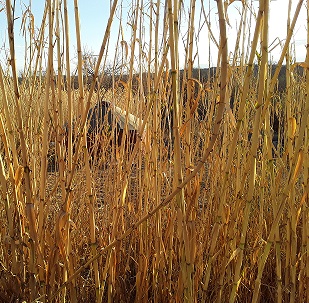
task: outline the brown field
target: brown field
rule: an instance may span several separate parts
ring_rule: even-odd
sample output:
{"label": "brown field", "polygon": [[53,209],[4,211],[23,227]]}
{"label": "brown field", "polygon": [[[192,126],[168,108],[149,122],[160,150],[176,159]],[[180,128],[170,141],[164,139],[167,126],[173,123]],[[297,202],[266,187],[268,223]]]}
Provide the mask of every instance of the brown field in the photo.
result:
{"label": "brown field", "polygon": [[[309,156],[309,99],[308,52],[305,62],[297,63],[293,55],[291,38],[300,8],[308,10],[308,2],[300,0],[287,21],[287,35],[281,46],[281,56],[274,65],[268,58],[268,20],[270,0],[259,0],[259,13],[252,15],[252,1],[243,1],[235,50],[228,49],[226,10],[230,1],[216,0],[220,36],[215,37],[206,14],[195,12],[195,0],[190,1],[185,9],[175,0],[132,4],[130,42],[118,40],[116,49],[109,46],[110,30],[115,14],[121,9],[116,0],[112,2],[100,53],[95,58],[82,51],[81,41],[77,43],[77,64],[75,73],[71,62],[68,17],[75,20],[76,36],[80,37],[78,4],[75,0],[75,15],[67,16],[67,1],[46,0],[45,13],[40,29],[34,31],[30,18],[24,18],[24,36],[30,48],[25,53],[25,69],[19,73],[16,64],[14,5],[8,0],[0,3],[7,18],[7,62],[0,61],[0,190],[0,302],[222,302],[309,302],[309,202],[308,198]],[[115,125],[97,137],[92,147],[87,146],[88,111],[102,98],[139,118],[136,143],[129,145],[125,139],[129,133],[129,119],[127,114],[121,144],[116,144],[113,136]],[[194,44],[199,28],[194,26],[199,18],[209,26],[206,37],[209,43],[218,44],[217,63],[214,68],[201,69],[194,61],[195,52],[202,53]],[[180,66],[179,43],[185,43],[185,67]],[[179,18],[187,28],[185,36],[181,35],[178,25]]]}

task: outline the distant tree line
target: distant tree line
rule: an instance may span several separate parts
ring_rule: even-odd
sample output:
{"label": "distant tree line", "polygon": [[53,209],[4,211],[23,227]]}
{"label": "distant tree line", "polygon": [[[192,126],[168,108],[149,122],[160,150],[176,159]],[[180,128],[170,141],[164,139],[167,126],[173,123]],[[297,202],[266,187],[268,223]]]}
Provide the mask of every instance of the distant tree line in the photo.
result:
{"label": "distant tree line", "polygon": [[[117,71],[115,72],[110,66],[103,71],[96,80],[96,90],[101,89],[107,91],[113,88],[114,83],[120,82],[127,83],[129,76],[128,74],[122,74]],[[200,69],[195,67],[192,72],[192,78],[197,79],[202,83],[212,82],[216,74],[216,67],[206,68]],[[277,84],[277,93],[284,93],[286,89],[286,66],[284,65],[281,69],[279,73]],[[94,79],[94,73],[92,69],[89,68],[83,71],[84,82],[85,86],[90,87]],[[137,91],[140,84],[140,78],[147,79],[148,75],[147,73],[144,73],[141,78],[139,74],[133,74],[132,87],[133,91]],[[19,80],[20,84],[30,85],[31,81],[28,77],[24,77],[20,73]],[[299,66],[296,66],[293,71],[294,75],[301,77],[303,74],[303,67]],[[77,90],[79,86],[77,75],[73,75],[71,79],[72,87]],[[67,82],[65,74],[62,78],[62,86],[63,90],[67,90]],[[185,76],[185,71],[181,69],[180,74],[180,87],[182,87],[183,80]],[[40,75],[33,76],[42,81],[44,81],[46,75],[43,71]],[[146,95],[149,93],[146,81],[143,81],[143,89]],[[253,76],[258,78],[258,67],[256,64],[254,67]],[[271,76],[273,75],[277,66],[275,64],[271,66]],[[57,78],[55,74],[55,83]]]}

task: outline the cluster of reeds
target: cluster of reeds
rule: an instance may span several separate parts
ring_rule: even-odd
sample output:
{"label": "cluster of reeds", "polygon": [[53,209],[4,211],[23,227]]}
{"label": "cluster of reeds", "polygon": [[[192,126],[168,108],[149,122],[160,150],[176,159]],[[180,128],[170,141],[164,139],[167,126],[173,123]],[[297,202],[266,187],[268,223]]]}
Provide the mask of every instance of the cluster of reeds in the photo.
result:
{"label": "cluster of reeds", "polygon": [[[121,13],[121,1],[112,1],[100,52],[96,60],[90,82],[85,77],[78,1],[74,0],[75,14],[68,17],[67,1],[47,0],[40,28],[35,32],[31,18],[24,18],[25,38],[29,46],[25,54],[27,63],[21,80],[17,75],[14,40],[16,33],[11,0],[7,0],[3,7],[6,14],[9,57],[8,64],[1,62],[0,75],[0,126],[1,142],[0,165],[1,200],[0,207],[0,302],[291,302],[309,302],[308,120],[309,104],[309,55],[302,64],[296,64],[290,53],[293,32],[300,10],[308,6],[300,0],[292,15],[290,0],[286,36],[279,60],[275,66],[270,65],[268,50],[268,24],[270,0],[260,0],[257,14],[253,15],[253,2],[243,0],[234,52],[229,56],[226,14],[233,1],[216,0],[220,36],[215,37],[203,4],[198,18],[195,0],[185,3],[176,0],[152,1],[135,0],[130,11],[131,41],[119,41],[116,47],[115,63],[123,53],[121,69],[112,74],[112,87],[107,91],[101,88],[106,60],[110,57],[109,40],[116,10]],[[114,129],[98,137],[92,149],[87,146],[87,112],[102,96],[140,119],[137,140],[132,146],[125,141],[130,132],[126,124],[121,145],[111,139]],[[203,29],[196,24],[207,24],[208,43],[218,46],[216,70],[209,69],[204,79],[194,60],[205,50],[195,49],[195,43]],[[69,19],[75,18],[77,53],[77,77],[73,76],[70,50]],[[278,76],[285,60],[285,90],[277,91]],[[183,41],[185,45],[185,65],[182,69],[179,47]],[[179,23],[187,26],[186,35],[181,35]],[[246,36],[253,27],[252,37]],[[45,67],[43,58],[48,58]],[[123,32],[120,26],[119,38]]]}

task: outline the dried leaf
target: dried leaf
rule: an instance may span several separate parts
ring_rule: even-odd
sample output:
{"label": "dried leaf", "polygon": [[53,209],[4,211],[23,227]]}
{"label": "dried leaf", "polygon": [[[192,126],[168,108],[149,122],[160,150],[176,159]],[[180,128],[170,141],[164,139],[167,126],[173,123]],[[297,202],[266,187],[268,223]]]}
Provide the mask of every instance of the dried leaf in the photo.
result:
{"label": "dried leaf", "polygon": [[290,117],[292,118],[289,118],[290,129],[288,130],[290,130],[289,134],[289,138],[293,139],[295,136],[297,125],[296,119],[294,117]]}
{"label": "dried leaf", "polygon": [[229,260],[226,265],[226,268],[232,260],[237,257],[238,253],[239,254],[241,250],[240,248],[236,248],[238,249],[234,250]]}
{"label": "dried leaf", "polygon": [[17,186],[17,189],[20,185],[24,174],[24,168],[21,166],[19,166],[16,171],[15,174],[14,179],[16,188]]}
{"label": "dried leaf", "polygon": [[293,178],[293,182],[295,182],[300,170],[302,166],[304,155],[303,150],[300,150],[298,157],[297,162],[294,173]]}

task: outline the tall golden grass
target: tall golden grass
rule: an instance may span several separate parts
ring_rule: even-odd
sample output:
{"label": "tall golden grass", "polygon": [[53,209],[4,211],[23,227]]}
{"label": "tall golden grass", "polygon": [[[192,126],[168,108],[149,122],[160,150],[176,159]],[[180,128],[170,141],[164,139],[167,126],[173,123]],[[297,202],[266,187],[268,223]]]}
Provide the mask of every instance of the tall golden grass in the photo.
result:
{"label": "tall golden grass", "polygon": [[[136,0],[130,10],[131,42],[119,39],[115,49],[109,44],[115,13],[122,15],[121,2],[112,1],[101,48],[89,82],[86,78],[78,1],[74,0],[74,15],[69,15],[67,1],[47,0],[40,28],[35,32],[31,18],[23,18],[25,40],[28,46],[22,80],[18,78],[15,43],[14,8],[10,0],[5,0],[2,13],[6,12],[9,61],[0,66],[0,126],[1,142],[0,165],[1,201],[0,258],[0,302],[309,302],[308,122],[309,102],[308,52],[305,62],[296,63],[292,53],[292,36],[300,10],[309,7],[303,0],[299,0],[294,13],[288,5],[287,33],[278,63],[273,66],[269,59],[269,0],[260,0],[257,15],[253,14],[252,2],[243,0],[235,48],[231,56],[227,31],[227,9],[234,1],[216,0],[220,36],[216,37],[206,11],[203,2],[199,18],[195,0],[183,3],[176,0],[149,2]],[[127,115],[123,138],[120,146],[111,139],[115,129],[102,135],[95,144],[99,152],[92,152],[87,145],[87,116],[90,109],[102,96],[140,119],[137,142],[129,147],[125,139],[129,132]],[[207,26],[209,43],[218,46],[216,69],[205,78],[195,64],[195,55],[203,56],[203,51],[194,47],[204,22]],[[73,73],[69,19],[75,19],[77,54],[76,78]],[[104,81],[107,59],[115,53],[110,89],[106,90],[100,86]],[[286,83],[283,91],[278,91],[278,77],[285,59]],[[179,45],[185,43],[185,67],[182,71]],[[185,37],[181,33],[180,24],[187,26]],[[279,122],[278,129],[273,125],[276,118]],[[124,33],[119,27],[119,38]]]}

